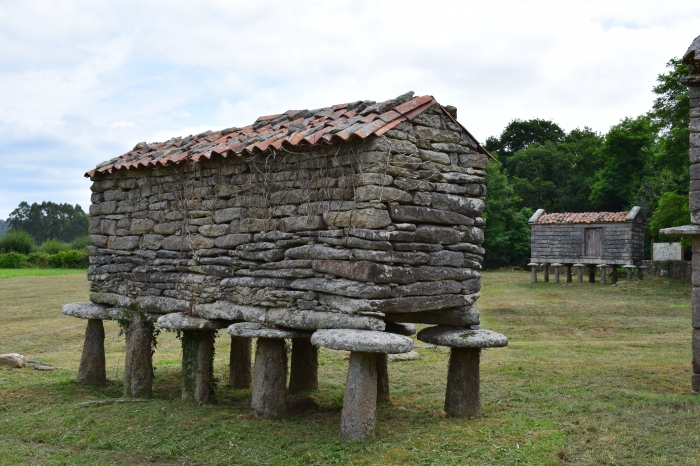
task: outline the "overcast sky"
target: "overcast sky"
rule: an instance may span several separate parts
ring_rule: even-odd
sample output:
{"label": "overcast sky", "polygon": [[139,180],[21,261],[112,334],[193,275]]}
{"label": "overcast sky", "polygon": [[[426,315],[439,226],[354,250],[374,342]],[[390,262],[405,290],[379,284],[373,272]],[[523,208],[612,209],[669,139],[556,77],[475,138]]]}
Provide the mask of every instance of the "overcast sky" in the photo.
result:
{"label": "overcast sky", "polygon": [[483,1],[230,1],[4,1],[0,2],[0,218],[6,218],[19,203],[47,201],[77,203],[88,210],[90,182],[82,174],[100,162],[130,150],[139,141],[160,141],[212,129],[250,124],[260,115],[366,99],[385,100],[411,90],[457,107],[459,120],[481,141],[499,134],[511,119],[550,118],[567,130],[588,126],[602,133],[625,116],[636,116],[649,110],[654,97],[650,89],[670,58],[681,56],[700,31],[700,1]]}

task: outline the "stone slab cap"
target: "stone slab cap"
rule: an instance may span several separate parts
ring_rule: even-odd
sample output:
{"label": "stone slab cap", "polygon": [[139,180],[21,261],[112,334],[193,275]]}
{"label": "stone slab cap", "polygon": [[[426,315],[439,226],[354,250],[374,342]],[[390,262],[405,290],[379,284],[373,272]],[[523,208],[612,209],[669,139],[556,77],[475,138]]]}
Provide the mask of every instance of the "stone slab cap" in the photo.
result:
{"label": "stone slab cap", "polygon": [[316,346],[321,346],[329,349],[371,353],[379,353],[392,354],[405,353],[413,350],[413,344],[411,339],[405,336],[384,332],[364,330],[338,329],[325,329],[316,331],[311,338],[311,343]]}
{"label": "stone slab cap", "polygon": [[390,333],[402,335],[406,336],[410,336],[416,334],[417,329],[415,324],[407,323],[386,322],[386,326],[385,331]]}
{"label": "stone slab cap", "polygon": [[633,268],[637,268],[637,266],[629,264],[625,265],[623,265],[622,268],[630,269]]}
{"label": "stone slab cap", "polygon": [[228,327],[230,322],[218,320],[210,320],[197,317],[188,316],[179,312],[177,313],[172,313],[160,316],[157,321],[158,327],[174,330],[215,330]]}
{"label": "stone slab cap", "polygon": [[600,268],[605,268],[610,267],[609,265],[605,264],[600,264],[595,267]]}
{"label": "stone slab cap", "polygon": [[689,237],[700,236],[700,225],[686,225],[682,226],[660,229],[659,234],[672,237]]}
{"label": "stone slab cap", "polygon": [[[125,309],[112,307],[91,302],[75,302],[63,306],[62,311],[64,315],[85,319],[106,320],[118,320],[128,318],[129,311]],[[155,321],[159,316],[153,315],[148,313],[144,313],[148,321]]]}
{"label": "stone slab cap", "polygon": [[527,266],[533,267],[533,266],[537,267],[535,266],[539,266],[539,264],[534,262],[530,262],[532,263],[528,263]]}
{"label": "stone slab cap", "polygon": [[563,265],[560,263],[552,263],[554,264],[550,264],[554,267],[560,267]]}
{"label": "stone slab cap", "polygon": [[463,348],[476,348],[505,347],[508,343],[507,337],[499,333],[493,331],[482,329],[475,329],[447,326],[440,325],[423,329],[418,333],[417,338],[421,341],[431,344],[441,346]]}
{"label": "stone slab cap", "polygon": [[585,267],[585,264],[577,263],[572,265],[574,266],[572,267]]}
{"label": "stone slab cap", "polygon": [[265,327],[261,324],[249,322],[243,322],[230,325],[228,328],[227,333],[233,336],[253,338],[277,338],[282,339],[303,338],[307,338],[312,334],[309,332],[278,328]]}
{"label": "stone slab cap", "polygon": [[682,58],[682,62],[690,67],[690,73],[691,77],[694,75],[700,75],[700,35],[694,39],[694,40]]}

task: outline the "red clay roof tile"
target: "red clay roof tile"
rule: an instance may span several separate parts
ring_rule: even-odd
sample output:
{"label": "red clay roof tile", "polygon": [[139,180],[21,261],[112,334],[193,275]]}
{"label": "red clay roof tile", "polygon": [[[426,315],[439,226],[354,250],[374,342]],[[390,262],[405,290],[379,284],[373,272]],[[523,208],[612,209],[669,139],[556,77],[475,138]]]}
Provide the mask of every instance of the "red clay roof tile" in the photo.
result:
{"label": "red clay roof tile", "polygon": [[625,222],[629,211],[623,212],[594,212],[572,213],[543,213],[533,224],[564,224],[587,223]]}
{"label": "red clay roof tile", "polygon": [[[215,132],[209,131],[185,138],[178,137],[164,142],[141,145],[121,156],[102,163],[84,175],[87,177],[135,168],[173,165],[189,161],[198,162],[220,156],[225,157],[233,155],[256,154],[302,144],[333,144],[353,137],[366,138],[372,135],[380,136],[403,121],[410,120],[438,102],[430,95],[413,98],[413,93],[409,93],[384,102],[363,101],[341,104],[313,110],[290,110],[281,114],[262,116],[251,125],[240,128],[229,128]],[[474,140],[480,152],[490,156],[469,132],[441,107],[446,114]]]}

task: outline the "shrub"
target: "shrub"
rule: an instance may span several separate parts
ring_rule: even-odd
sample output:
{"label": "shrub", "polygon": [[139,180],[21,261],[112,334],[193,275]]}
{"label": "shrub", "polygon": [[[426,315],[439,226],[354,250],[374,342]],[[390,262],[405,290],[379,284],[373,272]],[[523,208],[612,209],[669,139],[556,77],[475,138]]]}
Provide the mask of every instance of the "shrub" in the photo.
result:
{"label": "shrub", "polygon": [[5,234],[0,240],[0,252],[16,252],[22,254],[29,254],[34,249],[35,245],[34,239],[30,234],[23,231],[12,231]]}
{"label": "shrub", "polygon": [[49,254],[45,252],[36,252],[30,253],[27,257],[27,261],[31,266],[39,268],[45,268],[49,267]]}
{"label": "shrub", "polygon": [[55,254],[49,256],[49,266],[57,268],[71,268],[80,269],[87,268],[89,265],[88,255],[86,251],[69,250],[65,251],[61,251]]}
{"label": "shrub", "polygon": [[42,252],[46,253],[50,255],[55,254],[59,252],[68,250],[72,249],[69,244],[62,241],[58,239],[49,239],[44,241],[38,249]]}
{"label": "shrub", "polygon": [[85,250],[89,243],[89,235],[84,235],[73,240],[70,244],[70,249],[77,250]]}
{"label": "shrub", "polygon": [[8,252],[10,253],[0,254],[0,268],[10,268],[12,269],[21,268],[27,265],[25,256],[19,253],[15,252]]}

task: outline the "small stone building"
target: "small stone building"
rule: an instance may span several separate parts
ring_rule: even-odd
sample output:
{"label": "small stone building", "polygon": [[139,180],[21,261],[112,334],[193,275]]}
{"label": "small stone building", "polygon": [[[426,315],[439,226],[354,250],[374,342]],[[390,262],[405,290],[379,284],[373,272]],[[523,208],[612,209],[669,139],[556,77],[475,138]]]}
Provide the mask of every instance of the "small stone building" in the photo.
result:
{"label": "small stone building", "polygon": [[[533,264],[543,264],[546,278],[549,266],[559,267],[563,265],[567,266],[567,279],[571,282],[571,268],[574,264],[579,267],[588,266],[593,270],[597,266],[630,266],[639,265],[643,259],[644,249],[644,226],[646,219],[640,207],[633,207],[630,211],[620,212],[549,213],[540,208],[529,220],[531,227],[531,260]],[[616,279],[616,267],[612,271]]]}
{"label": "small stone building", "polygon": [[[478,352],[481,347],[505,345],[505,338],[484,340],[475,304],[479,296],[483,251],[484,168],[490,155],[456,119],[456,108],[440,106],[431,95],[416,97],[408,93],[386,102],[362,101],[311,110],[297,110],[261,117],[249,126],[212,131],[158,143],[138,143],[132,151],[101,164],[86,174],[93,181],[88,274],[92,302],[66,306],[64,313],[93,320],[128,317],[126,391],[134,394],[135,367],[151,364],[144,349],[131,348],[129,339],[148,332],[148,325],[209,334],[183,338],[183,359],[199,360],[197,367],[205,367],[214,329],[227,327],[232,337],[232,380],[245,371],[246,360],[237,364],[235,352],[250,354],[250,337],[258,337],[258,357],[264,353],[269,360],[255,362],[255,374],[286,371],[286,353],[277,345],[261,346],[261,341],[293,339],[291,387],[295,382],[295,353],[306,365],[306,380],[297,387],[314,389],[315,354],[311,344],[355,351],[360,355],[410,351],[410,338],[398,342],[387,338],[411,332],[409,322],[461,327],[462,345]],[[284,412],[284,402],[275,407],[253,380],[254,410],[265,417],[277,417]],[[182,392],[204,402],[208,396],[206,374],[196,374]],[[351,370],[368,361],[351,359]],[[440,341],[440,332],[432,331],[431,340]],[[345,438],[367,438],[366,431]]]}

